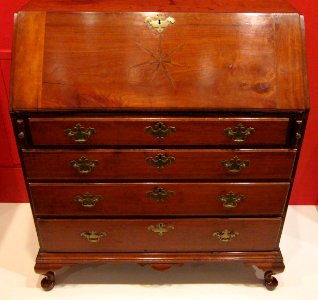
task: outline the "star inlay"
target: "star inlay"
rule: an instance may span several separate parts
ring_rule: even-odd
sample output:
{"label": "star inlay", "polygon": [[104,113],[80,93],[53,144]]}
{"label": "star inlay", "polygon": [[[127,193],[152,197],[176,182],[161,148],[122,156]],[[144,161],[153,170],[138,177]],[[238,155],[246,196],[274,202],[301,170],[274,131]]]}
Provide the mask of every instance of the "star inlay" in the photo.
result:
{"label": "star inlay", "polygon": [[162,72],[163,74],[168,80],[173,89],[177,89],[176,88],[174,81],[169,72],[168,67],[183,67],[184,65],[179,64],[172,62],[172,58],[174,55],[183,45],[179,45],[168,52],[164,52],[162,45],[162,39],[160,34],[159,37],[159,41],[157,50],[153,51],[148,49],[144,47],[140,44],[137,44],[142,51],[146,52],[150,56],[149,60],[142,62],[131,67],[134,68],[142,67],[147,65],[153,67],[153,72],[149,82],[153,82],[159,72]]}

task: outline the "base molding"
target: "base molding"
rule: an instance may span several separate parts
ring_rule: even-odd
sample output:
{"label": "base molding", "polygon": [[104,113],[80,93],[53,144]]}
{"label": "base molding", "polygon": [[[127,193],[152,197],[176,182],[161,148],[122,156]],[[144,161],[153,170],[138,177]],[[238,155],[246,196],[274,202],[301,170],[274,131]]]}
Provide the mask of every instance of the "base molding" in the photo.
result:
{"label": "base molding", "polygon": [[141,265],[151,265],[154,269],[162,271],[167,269],[174,265],[178,265],[186,263],[227,263],[238,261],[250,266],[255,266],[264,272],[264,285],[269,290],[273,290],[278,286],[278,281],[273,275],[283,272],[285,267],[283,262],[283,258],[280,250],[276,251],[254,252],[209,252],[187,253],[53,253],[39,252],[36,259],[35,272],[45,276],[41,283],[42,288],[47,291],[52,289],[55,284],[55,276],[54,272],[64,267],[79,264],[90,264],[94,263],[98,264],[107,263],[137,263]]}

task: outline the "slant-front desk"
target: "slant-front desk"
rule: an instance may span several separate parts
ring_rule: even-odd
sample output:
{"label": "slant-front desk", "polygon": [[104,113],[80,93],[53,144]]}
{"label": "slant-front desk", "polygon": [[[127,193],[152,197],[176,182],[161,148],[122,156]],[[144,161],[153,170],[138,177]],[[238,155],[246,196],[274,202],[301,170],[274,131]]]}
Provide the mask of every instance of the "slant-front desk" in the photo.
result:
{"label": "slant-front desk", "polygon": [[48,291],[55,285],[55,271],[65,266],[82,263],[131,262],[150,265],[159,270],[187,262],[223,262],[240,261],[248,265],[254,265],[264,271],[265,285],[269,290],[278,286],[274,275],[285,270],[279,244],[309,108],[308,103],[303,18],[286,3],[280,0],[258,1],[247,0],[216,1],[169,0],[133,1],[114,0],[102,1],[33,0],[16,14],[12,76],[11,114],[40,245],[34,271],[44,275],[41,286]]}

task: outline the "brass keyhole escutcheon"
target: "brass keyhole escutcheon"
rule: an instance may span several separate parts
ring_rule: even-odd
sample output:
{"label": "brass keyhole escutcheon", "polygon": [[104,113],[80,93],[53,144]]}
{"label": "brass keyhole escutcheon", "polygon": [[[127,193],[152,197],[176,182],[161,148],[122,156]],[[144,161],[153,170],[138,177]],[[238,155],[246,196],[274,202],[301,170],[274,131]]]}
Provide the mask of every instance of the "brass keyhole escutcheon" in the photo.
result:
{"label": "brass keyhole escutcheon", "polygon": [[149,27],[156,29],[157,33],[161,33],[165,30],[164,29],[171,25],[175,23],[175,19],[173,17],[169,17],[165,18],[165,17],[162,13],[158,13],[156,16],[150,17],[146,17],[144,22],[148,24]]}

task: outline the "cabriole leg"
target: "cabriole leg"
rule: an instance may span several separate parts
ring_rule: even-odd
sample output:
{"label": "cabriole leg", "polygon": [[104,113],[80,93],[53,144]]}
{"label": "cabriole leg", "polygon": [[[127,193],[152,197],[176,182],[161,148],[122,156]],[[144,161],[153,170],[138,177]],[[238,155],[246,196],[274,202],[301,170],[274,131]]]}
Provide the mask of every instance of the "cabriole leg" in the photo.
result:
{"label": "cabriole leg", "polygon": [[273,276],[275,274],[271,271],[266,271],[264,274],[264,284],[267,289],[271,291],[275,289],[278,285],[278,283],[277,279]]}
{"label": "cabriole leg", "polygon": [[271,291],[273,291],[278,285],[278,281],[273,275],[283,272],[285,268],[283,261],[279,262],[267,263],[255,263],[254,265],[258,268],[264,271],[264,284],[267,289]]}
{"label": "cabriole leg", "polygon": [[41,280],[41,287],[46,291],[50,291],[55,285],[55,276],[54,272],[50,271],[44,274],[45,277]]}
{"label": "cabriole leg", "polygon": [[41,286],[45,291],[49,291],[52,290],[55,285],[55,275],[54,271],[55,271],[62,268],[65,265],[57,264],[50,264],[36,263],[35,267],[34,268],[36,273],[46,276],[41,280]]}

